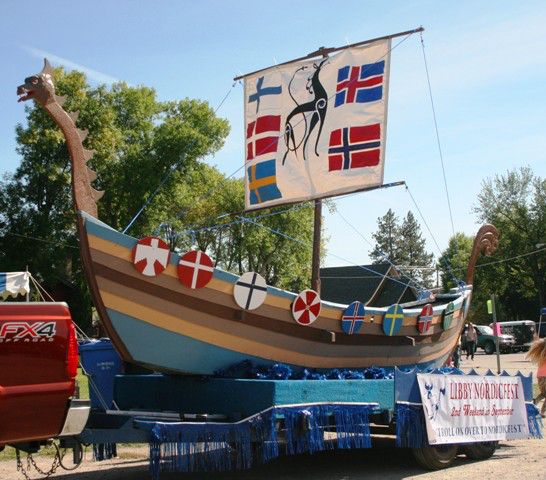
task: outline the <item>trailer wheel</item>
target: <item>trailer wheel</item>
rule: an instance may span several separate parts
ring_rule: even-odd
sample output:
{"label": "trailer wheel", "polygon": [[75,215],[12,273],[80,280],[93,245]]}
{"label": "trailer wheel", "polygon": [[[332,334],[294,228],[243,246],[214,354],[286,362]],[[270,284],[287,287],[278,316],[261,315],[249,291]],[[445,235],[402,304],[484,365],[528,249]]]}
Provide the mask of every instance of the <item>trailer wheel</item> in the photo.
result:
{"label": "trailer wheel", "polygon": [[411,449],[417,462],[423,467],[429,470],[440,470],[448,467],[453,463],[458,451],[458,446],[453,444],[443,445]]}
{"label": "trailer wheel", "polygon": [[493,441],[491,442],[481,442],[469,444],[462,446],[462,451],[466,456],[468,458],[474,460],[484,460],[490,458],[494,453],[498,445],[498,442]]}

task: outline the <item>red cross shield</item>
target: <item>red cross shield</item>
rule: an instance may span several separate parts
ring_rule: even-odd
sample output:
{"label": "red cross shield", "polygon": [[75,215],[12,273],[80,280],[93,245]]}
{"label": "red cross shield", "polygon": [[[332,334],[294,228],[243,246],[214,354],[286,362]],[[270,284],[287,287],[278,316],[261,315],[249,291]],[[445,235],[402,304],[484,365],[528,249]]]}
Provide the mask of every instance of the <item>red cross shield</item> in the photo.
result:
{"label": "red cross shield", "polygon": [[419,315],[417,325],[418,330],[421,334],[425,334],[429,331],[432,324],[433,314],[433,309],[431,304],[426,304],[422,309]]}
{"label": "red cross shield", "polygon": [[146,276],[153,277],[163,272],[169,263],[170,253],[168,244],[159,238],[155,237],[146,237],[139,240],[132,250],[132,261],[137,271]]}
{"label": "red cross shield", "polygon": [[292,304],[292,314],[295,321],[301,325],[310,325],[318,318],[321,308],[321,302],[320,297],[317,292],[309,289],[301,292]]}
{"label": "red cross shield", "polygon": [[189,288],[196,289],[205,287],[209,283],[213,276],[214,269],[213,262],[207,254],[201,251],[198,250],[194,251],[189,251],[180,258],[178,265],[177,272],[180,280],[183,285]]}

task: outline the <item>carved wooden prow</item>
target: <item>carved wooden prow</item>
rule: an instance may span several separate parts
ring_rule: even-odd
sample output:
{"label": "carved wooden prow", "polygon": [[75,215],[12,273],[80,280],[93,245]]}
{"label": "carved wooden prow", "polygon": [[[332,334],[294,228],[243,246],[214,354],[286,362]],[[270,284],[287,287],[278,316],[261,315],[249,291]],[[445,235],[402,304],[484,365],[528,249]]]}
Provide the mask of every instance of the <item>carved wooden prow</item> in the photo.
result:
{"label": "carved wooden prow", "polygon": [[466,278],[465,280],[467,284],[472,284],[476,265],[478,257],[482,253],[489,256],[498,248],[499,233],[496,227],[490,224],[486,224],[480,228],[475,237],[471,255],[467,269]]}
{"label": "carved wooden prow", "polygon": [[96,179],[96,173],[88,168],[86,164],[91,158],[94,152],[83,147],[83,143],[88,132],[77,128],[76,123],[78,112],[67,113],[63,108],[65,97],[56,96],[53,80],[53,72],[49,62],[45,59],[43,69],[39,74],[26,78],[24,84],[18,87],[17,93],[20,97],[18,101],[25,101],[33,99],[47,111],[62,131],[66,140],[71,160],[72,172],[72,187],[75,209],[83,211],[98,218],[96,202],[102,197],[103,193],[94,189],[90,183]]}

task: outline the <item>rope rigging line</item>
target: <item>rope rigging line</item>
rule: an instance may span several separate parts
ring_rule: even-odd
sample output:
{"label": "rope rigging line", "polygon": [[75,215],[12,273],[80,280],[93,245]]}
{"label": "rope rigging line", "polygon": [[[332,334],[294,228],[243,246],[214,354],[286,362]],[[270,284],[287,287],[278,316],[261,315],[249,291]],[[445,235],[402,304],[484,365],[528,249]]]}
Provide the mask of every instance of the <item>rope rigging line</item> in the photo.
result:
{"label": "rope rigging line", "polygon": [[[329,255],[353,266],[360,268],[377,276],[384,277],[388,280],[395,282],[406,287],[412,287],[411,283],[406,283],[396,279],[392,277],[385,277],[383,274],[363,265],[359,265],[345,258],[335,254],[329,252]],[[251,224],[267,230],[277,235],[281,236],[290,240],[308,247],[312,247],[312,244],[310,242],[301,240],[286,234],[280,231],[269,227],[252,220],[252,219],[244,217],[240,217],[247,223]]]}
{"label": "rope rigging line", "polygon": [[533,251],[518,255],[505,259],[489,262],[483,264],[477,265],[476,264],[476,268],[484,267],[487,266],[495,264],[503,263],[514,260],[520,258],[529,256],[538,253],[545,251],[546,251],[546,247],[542,247]]}
{"label": "rope rigging line", "polygon": [[431,84],[427,60],[426,61],[425,47],[422,33],[420,33],[420,37],[427,82],[429,95],[433,117],[438,150],[442,169],[444,184],[452,229],[453,236],[455,235],[455,231],[453,218],[451,204],[447,182],[445,168],[438,127],[437,119],[433,97]]}
{"label": "rope rigging line", "polygon": [[[410,197],[422,220],[439,252],[441,257],[443,255],[442,251],[424,216],[416,201],[411,192],[408,185],[406,183],[406,190]],[[462,280],[455,275],[450,261],[446,260],[446,265],[448,272],[457,285],[461,286],[463,284]]]}
{"label": "rope rigging line", "polygon": [[[360,231],[344,217],[338,209],[336,212],[348,226],[364,240],[369,246],[373,248],[374,246]],[[384,251],[380,250],[380,253],[383,259],[389,264],[397,271],[401,273],[399,268],[391,261],[389,257]],[[413,278],[408,275],[405,276],[410,280],[410,284],[414,283],[415,288],[416,286],[418,290],[429,290],[419,283]],[[386,273],[382,276],[387,277]]]}
{"label": "rope rigging line", "polygon": [[[128,230],[138,218],[145,209],[151,202],[159,192],[163,186],[170,177],[175,170],[177,170],[179,166],[185,158],[186,152],[190,150],[197,142],[197,138],[194,138],[193,140],[180,155],[179,161],[174,163],[168,170],[166,174],[159,184],[136,214],[122,232],[125,234]],[[239,82],[234,82],[231,87],[215,109],[213,114],[216,114],[231,93],[235,86]],[[233,176],[240,168],[232,174]]]}

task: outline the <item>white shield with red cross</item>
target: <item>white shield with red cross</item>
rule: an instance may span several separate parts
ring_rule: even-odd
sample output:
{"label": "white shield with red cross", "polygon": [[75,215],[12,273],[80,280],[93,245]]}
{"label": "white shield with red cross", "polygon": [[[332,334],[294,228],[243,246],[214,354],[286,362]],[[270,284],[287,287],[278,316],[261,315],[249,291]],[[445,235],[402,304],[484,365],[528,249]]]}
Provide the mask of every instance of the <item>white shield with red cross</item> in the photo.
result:
{"label": "white shield with red cross", "polygon": [[193,289],[197,289],[205,287],[210,281],[212,279],[214,270],[213,262],[207,254],[199,250],[189,251],[180,258],[177,270],[178,276],[182,284],[187,287]]}
{"label": "white shield with red cross", "polygon": [[426,304],[422,309],[419,315],[417,325],[418,330],[422,334],[428,334],[432,324],[433,314],[433,309],[431,304]]}
{"label": "white shield with red cross", "polygon": [[321,301],[318,293],[309,289],[301,292],[292,304],[292,314],[295,321],[301,325],[310,325],[318,318],[321,308]]}
{"label": "white shield with red cross", "polygon": [[267,285],[265,279],[255,272],[246,272],[239,278],[234,287],[234,297],[237,304],[242,308],[246,310],[254,310],[264,303],[267,295]]}
{"label": "white shield with red cross", "polygon": [[155,237],[146,237],[139,240],[132,250],[132,260],[136,269],[143,275],[153,277],[163,272],[169,263],[170,253],[168,244],[159,238]]}

